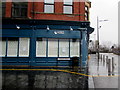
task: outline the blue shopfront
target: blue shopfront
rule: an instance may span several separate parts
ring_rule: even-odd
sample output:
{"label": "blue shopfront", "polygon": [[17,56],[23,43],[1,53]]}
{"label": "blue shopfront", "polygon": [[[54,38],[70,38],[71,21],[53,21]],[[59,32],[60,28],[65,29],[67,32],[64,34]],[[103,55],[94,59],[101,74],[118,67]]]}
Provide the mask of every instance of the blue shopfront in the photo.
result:
{"label": "blue shopfront", "polygon": [[90,27],[90,23],[88,22],[63,21],[39,20],[26,20],[3,19],[1,41],[2,48],[0,57],[2,57],[2,61],[1,62],[3,67],[70,67],[72,64],[72,58],[74,57],[78,57],[78,63],[79,67],[85,67],[87,64],[88,53],[88,49],[89,33],[90,35],[93,31],[93,28]]}

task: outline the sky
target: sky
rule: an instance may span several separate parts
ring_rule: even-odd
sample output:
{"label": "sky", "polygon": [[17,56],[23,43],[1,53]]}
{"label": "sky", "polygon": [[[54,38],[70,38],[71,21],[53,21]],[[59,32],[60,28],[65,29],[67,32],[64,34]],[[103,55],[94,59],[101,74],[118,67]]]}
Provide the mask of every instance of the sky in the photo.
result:
{"label": "sky", "polygon": [[91,27],[95,28],[95,31],[90,35],[90,39],[94,41],[95,40],[97,40],[97,15],[100,21],[101,20],[109,20],[107,21],[99,22],[99,26],[101,26],[101,28],[99,30],[99,40],[100,45],[105,44],[109,44],[111,45],[118,44],[118,3],[120,0],[90,0],[91,2],[90,17]]}

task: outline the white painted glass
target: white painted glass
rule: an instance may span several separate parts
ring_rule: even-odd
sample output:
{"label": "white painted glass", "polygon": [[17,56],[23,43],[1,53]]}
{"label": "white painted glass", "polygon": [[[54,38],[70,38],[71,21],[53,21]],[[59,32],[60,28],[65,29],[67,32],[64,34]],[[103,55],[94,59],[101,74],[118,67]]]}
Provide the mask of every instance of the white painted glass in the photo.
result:
{"label": "white painted glass", "polygon": [[30,43],[30,39],[28,38],[19,38],[19,57],[29,57],[29,51]]}
{"label": "white painted glass", "polygon": [[69,57],[69,40],[67,39],[60,39],[59,42],[59,57]]}
{"label": "white painted glass", "polygon": [[40,38],[38,40],[37,38],[36,45],[36,57],[46,57],[46,39]]}
{"label": "white painted glass", "polygon": [[17,57],[18,44],[18,39],[14,38],[8,38],[8,43],[7,56],[10,57]]}
{"label": "white painted glass", "polygon": [[58,39],[48,39],[48,57],[58,57]]}
{"label": "white painted glass", "polygon": [[2,41],[2,50],[1,48],[2,52],[2,53],[3,58],[6,54],[6,41]]}
{"label": "white painted glass", "polygon": [[71,39],[70,42],[70,57],[74,57],[75,56],[79,57],[80,52],[79,39]]}

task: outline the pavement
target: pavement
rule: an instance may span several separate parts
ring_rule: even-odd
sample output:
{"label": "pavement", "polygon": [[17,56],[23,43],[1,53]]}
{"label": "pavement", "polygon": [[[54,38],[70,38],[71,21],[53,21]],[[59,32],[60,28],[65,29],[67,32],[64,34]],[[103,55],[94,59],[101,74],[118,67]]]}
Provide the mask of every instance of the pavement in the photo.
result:
{"label": "pavement", "polygon": [[[89,89],[95,90],[98,89],[107,90],[105,89],[109,90],[120,90],[120,88],[118,89],[118,80],[119,82],[118,77],[118,64],[114,59],[115,64],[114,62],[114,75],[111,75],[113,74],[109,71],[108,67],[109,69],[108,65],[109,66],[106,61],[106,58],[104,62],[103,59],[99,59],[99,63],[97,57],[97,55],[95,54],[91,54],[90,56],[90,60],[88,61],[89,69],[89,75],[93,76],[91,77],[89,77]],[[110,68],[111,70],[112,72],[112,68]]]}
{"label": "pavement", "polygon": [[[51,89],[54,88],[54,89],[59,88],[67,88],[68,90],[74,88],[78,89],[76,90],[82,90],[79,88],[83,88],[83,87],[85,84],[84,79],[85,81],[85,77],[84,75],[80,75],[69,73],[62,72],[44,71],[18,71],[20,72],[14,71],[3,71],[5,72],[0,72],[0,76],[3,76],[1,77],[0,78],[1,82],[0,83],[0,88],[5,88],[2,90],[11,90],[15,89],[24,90],[31,90],[45,88]],[[90,60],[88,60],[89,71],[88,80],[88,86],[90,90],[96,90],[100,89],[104,90],[120,90],[120,87],[118,83],[118,82],[120,79],[118,76],[118,71],[120,68],[118,69],[118,62],[117,58],[114,58],[114,71],[112,76],[112,74],[108,72],[108,65],[105,58],[105,61],[100,59],[98,63],[97,56],[95,54],[91,54],[90,56]],[[109,56],[108,58],[110,58]],[[1,85],[2,83],[2,87]],[[112,56],[113,58],[113,55]],[[119,86],[119,89],[118,88]]]}
{"label": "pavement", "polygon": [[45,71],[4,71],[2,74],[2,86],[3,90],[15,90],[13,89],[18,90],[16,89],[23,90],[39,90],[43,89],[44,90],[45,88],[50,89],[62,88],[62,89],[66,88],[68,90],[68,89],[72,89],[72,88],[81,90],[82,87],[83,89],[84,83],[84,76],[82,76],[74,74],[67,73],[63,72],[59,72]]}

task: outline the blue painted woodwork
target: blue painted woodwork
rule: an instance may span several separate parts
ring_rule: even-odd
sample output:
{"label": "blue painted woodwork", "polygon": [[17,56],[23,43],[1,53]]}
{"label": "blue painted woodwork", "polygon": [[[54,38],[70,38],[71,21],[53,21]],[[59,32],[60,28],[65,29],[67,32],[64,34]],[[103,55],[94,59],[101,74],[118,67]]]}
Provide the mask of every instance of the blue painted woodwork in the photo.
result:
{"label": "blue painted woodwork", "polygon": [[[90,23],[89,22],[85,22],[65,21],[60,21],[42,20],[23,20],[7,19],[3,19],[2,36],[3,37],[8,37],[6,38],[13,37],[29,37],[30,39],[30,46],[29,57],[2,57],[2,64],[5,65],[20,65],[37,66],[70,66],[72,65],[72,61],[70,60],[58,60],[59,54],[58,57],[48,57],[48,51],[45,53],[47,54],[46,57],[36,57],[36,39],[37,37],[46,38],[57,38],[58,40],[58,44],[60,38],[67,39],[80,39],[80,52],[81,52],[79,56],[79,66],[84,67],[86,66],[86,63],[88,55],[88,46],[89,34],[93,32],[94,29],[90,27]],[[70,58],[71,59],[73,57],[70,57],[70,51],[69,52],[69,57],[67,57],[68,58]],[[17,26],[21,27],[18,29],[15,27]],[[82,28],[86,28],[87,29],[82,29]],[[48,45],[45,47],[48,48]],[[66,57],[63,57],[65,59]],[[58,51],[59,53],[59,48]],[[69,45],[70,47],[70,44]]]}

